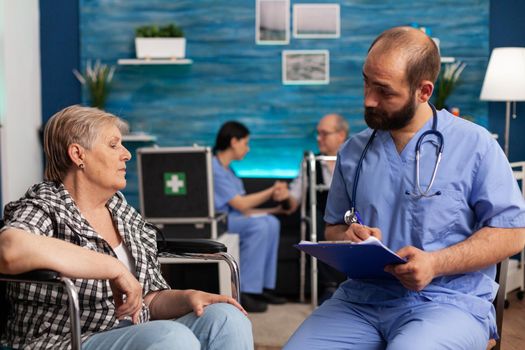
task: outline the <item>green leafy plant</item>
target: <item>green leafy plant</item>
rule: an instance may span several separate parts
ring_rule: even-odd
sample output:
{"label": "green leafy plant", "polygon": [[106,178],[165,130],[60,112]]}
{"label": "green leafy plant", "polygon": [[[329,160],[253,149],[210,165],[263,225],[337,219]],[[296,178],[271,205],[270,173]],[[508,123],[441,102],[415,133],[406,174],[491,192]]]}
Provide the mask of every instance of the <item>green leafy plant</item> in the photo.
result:
{"label": "green leafy plant", "polygon": [[452,93],[459,84],[459,79],[461,74],[466,66],[466,63],[461,61],[457,61],[453,63],[445,64],[438,77],[437,84],[437,88],[435,100],[435,108],[440,109],[445,108],[447,99]]}
{"label": "green leafy plant", "polygon": [[146,25],[136,28],[135,33],[136,37],[152,38],[153,37],[165,37],[180,38],[184,37],[184,33],[182,29],[178,26],[173,23],[168,25],[163,26],[151,25]]}
{"label": "green leafy plant", "polygon": [[116,67],[103,64],[98,59],[93,66],[92,62],[88,60],[86,64],[85,71],[82,73],[75,69],[72,71],[81,84],[87,88],[90,95],[91,106],[101,109],[105,108],[105,103],[110,90],[111,81],[112,81]]}

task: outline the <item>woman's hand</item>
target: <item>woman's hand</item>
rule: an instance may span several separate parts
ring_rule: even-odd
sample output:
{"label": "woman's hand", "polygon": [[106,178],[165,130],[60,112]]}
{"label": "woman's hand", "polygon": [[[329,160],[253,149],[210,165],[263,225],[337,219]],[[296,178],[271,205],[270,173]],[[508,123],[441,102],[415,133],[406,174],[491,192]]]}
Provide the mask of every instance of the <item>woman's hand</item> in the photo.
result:
{"label": "woman's hand", "polygon": [[131,316],[133,323],[138,323],[142,307],[143,300],[142,297],[142,287],[135,277],[130,272],[123,264],[120,273],[114,278],[109,280],[110,286],[111,287],[116,308],[116,317],[119,319],[125,316]]}
{"label": "woman's hand", "polygon": [[284,200],[288,199],[289,195],[288,186],[286,182],[282,181],[276,181],[273,186],[273,188],[272,199],[277,202],[280,202]]}
{"label": "woman's hand", "polygon": [[195,290],[186,290],[182,292],[182,294],[185,302],[189,309],[193,311],[197,316],[201,316],[204,312],[204,308],[209,305],[216,303],[228,303],[233,305],[246,315],[248,314],[241,305],[234,299],[230,297],[223,295],[213,294],[201,291]]}

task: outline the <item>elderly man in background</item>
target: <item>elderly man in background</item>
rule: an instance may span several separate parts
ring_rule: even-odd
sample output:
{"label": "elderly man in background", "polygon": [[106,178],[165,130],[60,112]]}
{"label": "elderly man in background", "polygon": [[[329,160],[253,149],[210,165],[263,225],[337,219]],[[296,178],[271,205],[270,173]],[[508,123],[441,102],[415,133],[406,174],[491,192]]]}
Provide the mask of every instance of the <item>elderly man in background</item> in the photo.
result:
{"label": "elderly man in background", "polygon": [[[349,133],[349,124],[340,114],[327,114],[319,122],[316,129],[317,137],[317,142],[320,154],[328,156],[336,156],[339,149],[346,140]],[[319,304],[331,297],[339,284],[346,279],[345,275],[322,262],[318,261]],[[335,165],[335,161],[329,160],[318,160],[316,163],[316,184],[330,186]],[[290,214],[296,211],[300,204],[302,199],[302,177],[300,175],[294,179],[290,185],[290,197],[289,197],[290,209],[286,212]],[[323,219],[325,210],[328,192],[326,191],[318,191],[317,196],[317,224],[318,240],[324,240],[324,223]]]}

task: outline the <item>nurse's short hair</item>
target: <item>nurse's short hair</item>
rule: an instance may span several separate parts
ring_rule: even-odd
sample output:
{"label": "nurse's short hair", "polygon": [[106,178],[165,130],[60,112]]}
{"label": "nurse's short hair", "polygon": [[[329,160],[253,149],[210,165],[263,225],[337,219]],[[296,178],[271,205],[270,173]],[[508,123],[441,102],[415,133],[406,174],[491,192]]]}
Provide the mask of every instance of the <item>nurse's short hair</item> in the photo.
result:
{"label": "nurse's short hair", "polygon": [[126,134],[129,129],[128,124],[123,120],[112,114],[96,108],[74,105],[65,108],[58,112],[50,118],[46,125],[44,132],[44,150],[46,158],[46,164],[44,178],[49,181],[62,182],[67,173],[74,164],[68,154],[68,149],[70,145],[76,143],[90,151],[98,135],[103,128],[110,126],[116,126],[122,134]]}
{"label": "nurse's short hair", "polygon": [[430,37],[419,30],[411,27],[401,26],[389,29],[380,34],[373,42],[368,51],[369,53],[377,45],[382,52],[397,51],[403,53],[406,60],[406,69],[405,74],[410,88],[413,92],[418,87],[422,80],[428,80],[435,84],[440,70],[441,64],[440,54],[436,44]]}

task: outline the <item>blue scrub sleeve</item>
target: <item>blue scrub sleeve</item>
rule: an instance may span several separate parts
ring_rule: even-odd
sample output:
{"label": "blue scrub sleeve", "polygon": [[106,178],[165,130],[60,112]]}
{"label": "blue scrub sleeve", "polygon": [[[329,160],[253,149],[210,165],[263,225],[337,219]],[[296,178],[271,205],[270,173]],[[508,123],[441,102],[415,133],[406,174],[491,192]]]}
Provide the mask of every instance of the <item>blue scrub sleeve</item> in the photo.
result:
{"label": "blue scrub sleeve", "polygon": [[337,159],[327,201],[327,204],[324,217],[325,222],[331,224],[344,224],[344,215],[346,211],[350,209],[351,204],[341,168],[341,162],[342,156],[339,152]]}
{"label": "blue scrub sleeve", "polygon": [[481,227],[487,226],[503,228],[525,227],[525,203],[509,163],[501,148],[494,139],[487,144],[487,150],[480,160],[480,164],[475,175],[470,203],[474,209]]}
{"label": "blue scrub sleeve", "polygon": [[235,179],[233,174],[231,175],[232,179],[226,171],[222,169],[214,172],[214,186],[215,204],[216,208],[221,208],[227,205],[229,201],[238,195],[243,195],[245,192],[235,186],[234,181],[239,179]]}

